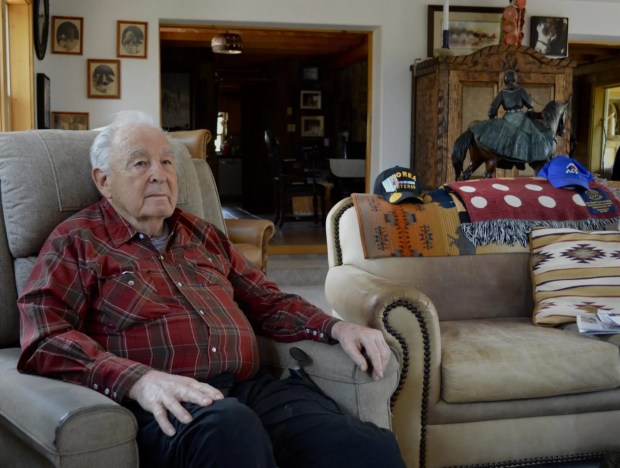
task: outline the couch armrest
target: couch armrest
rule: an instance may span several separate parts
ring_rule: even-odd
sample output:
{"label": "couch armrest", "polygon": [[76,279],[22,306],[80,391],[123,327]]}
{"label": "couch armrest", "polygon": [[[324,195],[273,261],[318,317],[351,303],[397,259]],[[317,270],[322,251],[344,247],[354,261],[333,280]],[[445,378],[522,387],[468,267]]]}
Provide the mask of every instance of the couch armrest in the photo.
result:
{"label": "couch armrest", "polygon": [[289,354],[289,349],[295,346],[305,351],[311,359],[303,367],[312,380],[329,396],[334,399],[347,414],[354,415],[365,421],[370,421],[381,427],[391,429],[391,420],[390,397],[396,389],[399,378],[398,362],[394,354],[391,358],[382,379],[374,381],[369,373],[361,371],[339,345],[331,345],[310,341],[304,341],[293,343],[279,343],[264,337],[258,337],[261,354],[262,365],[276,375],[288,375],[288,369],[293,362]]}
{"label": "couch armrest", "polygon": [[[225,219],[225,225],[229,239],[235,244],[246,244],[258,248],[258,253],[254,255],[249,254],[245,256],[266,272],[268,243],[275,233],[275,227],[272,221],[264,219]],[[240,249],[243,253],[248,248]]]}
{"label": "couch armrest", "polygon": [[[18,459],[18,464],[13,466],[30,466],[27,460],[47,460],[46,466],[76,466],[125,468],[138,466],[138,453],[136,441],[137,424],[131,412],[100,393],[84,387],[44,377],[19,373],[15,368],[19,355],[19,348],[0,349],[0,435],[0,460]],[[10,443],[19,440],[20,444]]]}
{"label": "couch armrest", "polygon": [[[423,451],[423,447],[418,447],[425,431],[427,410],[440,399],[441,371],[441,341],[438,317],[435,307],[428,297],[415,288],[379,277],[352,265],[330,266],[326,280],[326,298],[334,310],[346,320],[381,330],[391,348],[398,352],[401,370],[399,386],[392,400],[393,419],[392,424],[395,432],[399,434],[400,445],[416,452]],[[406,455],[404,459],[412,459]]]}

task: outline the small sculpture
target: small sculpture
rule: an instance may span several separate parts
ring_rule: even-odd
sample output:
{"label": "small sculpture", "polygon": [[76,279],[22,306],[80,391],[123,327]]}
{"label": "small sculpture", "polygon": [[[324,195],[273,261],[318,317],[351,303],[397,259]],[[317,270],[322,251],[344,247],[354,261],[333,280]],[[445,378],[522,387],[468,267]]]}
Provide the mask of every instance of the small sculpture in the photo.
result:
{"label": "small sculpture", "polygon": [[[504,76],[505,86],[492,101],[488,112],[489,120],[474,122],[455,142],[452,154],[453,164],[457,179],[467,180],[476,169],[484,162],[486,166],[485,177],[493,177],[496,167],[509,169],[515,166],[523,170],[526,163],[536,170],[540,169],[555,152],[557,144],[556,135],[563,136],[568,101],[564,102],[550,101],[540,113],[533,111],[533,100],[526,90],[517,85],[517,72],[509,69]],[[470,150],[471,164],[463,173],[463,165],[468,149]],[[502,118],[496,118],[500,106],[505,112]],[[530,109],[527,113],[523,112],[523,108]]]}

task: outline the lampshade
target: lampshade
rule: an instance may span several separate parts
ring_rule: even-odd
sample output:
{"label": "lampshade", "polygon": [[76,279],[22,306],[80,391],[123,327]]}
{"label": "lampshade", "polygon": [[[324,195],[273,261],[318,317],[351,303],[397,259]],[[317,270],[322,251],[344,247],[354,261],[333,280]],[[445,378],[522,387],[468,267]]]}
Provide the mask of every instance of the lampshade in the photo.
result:
{"label": "lampshade", "polygon": [[211,42],[211,46],[214,53],[229,54],[241,54],[243,47],[243,42],[241,37],[239,34],[231,33],[226,32],[218,35],[212,38]]}

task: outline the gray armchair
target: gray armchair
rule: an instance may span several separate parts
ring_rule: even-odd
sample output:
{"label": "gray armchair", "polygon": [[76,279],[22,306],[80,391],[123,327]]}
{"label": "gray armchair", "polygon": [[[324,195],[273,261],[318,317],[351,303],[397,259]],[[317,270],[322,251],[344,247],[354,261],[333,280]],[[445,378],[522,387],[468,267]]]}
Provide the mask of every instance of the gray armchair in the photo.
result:
{"label": "gray armchair", "polygon": [[[137,467],[139,463],[135,438],[137,426],[133,416],[128,410],[102,395],[87,388],[48,378],[17,373],[16,365],[19,354],[19,318],[16,302],[19,291],[28,277],[42,243],[57,224],[80,209],[96,201],[99,195],[91,180],[88,154],[95,132],[43,130],[0,134],[0,291],[0,465],[14,467]],[[389,401],[399,379],[397,362],[393,358],[382,381],[374,382],[370,376],[359,371],[339,347],[310,342],[297,343],[313,360],[305,367],[311,378],[350,413],[385,427],[391,424]],[[179,157],[179,207],[211,221],[224,230],[219,200],[211,172],[204,159],[192,159],[183,143],[175,142]],[[280,375],[288,366],[288,346],[260,338],[263,365]]]}

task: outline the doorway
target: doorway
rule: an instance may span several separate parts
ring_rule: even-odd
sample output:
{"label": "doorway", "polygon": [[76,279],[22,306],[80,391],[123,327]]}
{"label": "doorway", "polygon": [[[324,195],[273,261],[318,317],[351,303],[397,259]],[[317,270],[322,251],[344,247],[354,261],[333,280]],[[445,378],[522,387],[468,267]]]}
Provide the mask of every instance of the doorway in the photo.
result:
{"label": "doorway", "polygon": [[[371,31],[299,30],[295,29],[246,27],[230,25],[160,25],[161,74],[186,74],[190,80],[189,128],[207,128],[217,137],[218,115],[226,114],[225,145],[210,143],[208,161],[220,186],[224,203],[232,203],[249,212],[260,215],[274,212],[272,182],[264,133],[268,128],[279,137],[282,153],[296,159],[310,148],[314,154],[318,153],[326,178],[331,179],[328,160],[346,155],[341,147],[344,134],[369,168],[370,154],[370,110]],[[232,32],[241,35],[244,44],[242,53],[237,55],[214,54],[211,48],[211,38],[223,32]],[[307,122],[320,124],[320,131],[306,131]]]}

